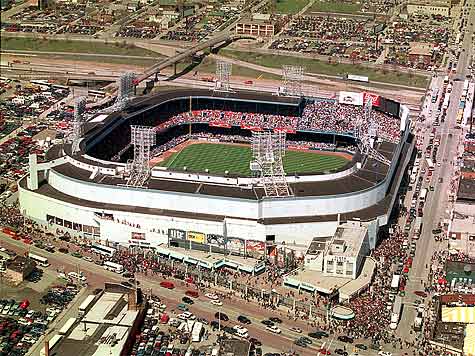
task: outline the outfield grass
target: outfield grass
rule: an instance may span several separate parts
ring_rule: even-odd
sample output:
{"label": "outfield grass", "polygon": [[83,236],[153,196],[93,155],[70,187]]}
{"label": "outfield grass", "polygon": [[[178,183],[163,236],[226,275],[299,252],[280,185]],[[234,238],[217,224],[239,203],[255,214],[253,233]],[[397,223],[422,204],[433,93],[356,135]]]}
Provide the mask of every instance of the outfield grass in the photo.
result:
{"label": "outfield grass", "polygon": [[361,11],[361,4],[355,3],[349,3],[344,1],[334,0],[320,1],[322,0],[316,0],[314,4],[310,8],[307,12],[321,12],[336,13],[355,14]]}
{"label": "outfield grass", "polygon": [[157,57],[157,53],[141,48],[135,46],[122,43],[120,41],[112,43],[104,43],[95,41],[51,40],[39,38],[15,38],[2,36],[1,41],[1,48],[5,50],[18,50],[33,51],[56,52],[84,53],[122,55]]}
{"label": "outfield grass", "polygon": [[[181,151],[173,155],[158,165],[181,171],[186,166],[188,171],[197,172],[204,172],[207,168],[211,174],[223,174],[226,170],[230,174],[234,174],[244,176],[250,176],[252,172],[250,171],[249,166],[252,156],[250,147],[223,144],[204,143],[190,145],[186,147]],[[314,152],[296,151],[287,151],[284,160],[284,168],[287,174],[319,173],[329,171],[337,170],[344,166],[348,161],[343,157],[330,155],[325,155]]]}
{"label": "outfield grass", "polygon": [[240,60],[272,68],[280,68],[284,65],[301,65],[305,67],[306,72],[337,76],[342,76],[347,73],[358,75],[368,76],[370,81],[373,81],[403,85],[425,88],[429,79],[427,76],[404,73],[396,71],[374,69],[366,66],[350,64],[331,64],[327,62],[315,59],[290,56],[276,55],[255,53],[240,51],[236,51],[224,49],[220,51],[221,55]]}
{"label": "outfield grass", "polygon": [[309,0],[271,0],[275,2],[276,13],[287,14],[294,14],[298,12],[309,3]]}

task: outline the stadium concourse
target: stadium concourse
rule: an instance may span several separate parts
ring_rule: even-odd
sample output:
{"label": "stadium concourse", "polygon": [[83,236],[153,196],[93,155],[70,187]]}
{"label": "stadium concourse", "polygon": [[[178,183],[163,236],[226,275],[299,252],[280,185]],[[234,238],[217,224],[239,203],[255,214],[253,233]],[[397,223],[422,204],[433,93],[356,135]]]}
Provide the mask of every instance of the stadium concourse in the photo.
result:
{"label": "stadium concourse", "polygon": [[[304,251],[315,237],[331,237],[342,222],[358,220],[368,229],[368,246],[375,248],[378,231],[387,222],[414,146],[406,106],[369,93],[341,93],[338,101],[315,98],[286,97],[245,91],[225,93],[196,89],[167,90],[151,96],[136,99],[124,110],[107,115],[96,116],[83,124],[83,133],[78,152],[73,154],[71,142],[54,146],[47,152],[44,162],[37,163],[35,155],[30,156],[29,176],[19,182],[19,199],[22,213],[34,221],[63,229],[73,234],[105,241],[113,245],[149,247],[177,246],[206,251],[258,257],[275,252],[280,246],[291,247]],[[127,186],[127,162],[134,157],[131,142],[131,125],[147,126],[155,130],[156,143],[151,149],[153,155],[160,155],[190,139],[248,143],[253,131],[271,130],[287,132],[287,148],[343,152],[353,159],[338,170],[300,174],[290,174],[286,177],[291,195],[284,198],[267,197],[257,178],[229,174],[213,175],[206,172],[177,171],[163,167],[153,167],[150,177],[143,187]],[[390,161],[388,165],[359,152],[353,133],[355,121],[365,115],[364,102],[372,101],[371,117],[377,124],[377,137],[373,149]]]}

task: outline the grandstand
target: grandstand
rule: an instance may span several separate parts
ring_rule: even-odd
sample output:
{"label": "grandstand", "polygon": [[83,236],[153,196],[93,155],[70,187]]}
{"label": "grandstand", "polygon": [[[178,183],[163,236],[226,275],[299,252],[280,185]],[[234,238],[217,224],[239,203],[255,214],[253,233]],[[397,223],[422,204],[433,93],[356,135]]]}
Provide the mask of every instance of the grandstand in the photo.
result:
{"label": "grandstand", "polygon": [[[103,120],[90,120],[85,126],[79,152],[73,155],[69,144],[55,146],[47,152],[46,162],[38,164],[32,156],[30,163],[30,175],[19,183],[21,209],[32,219],[40,221],[54,221],[64,229],[64,221],[72,224],[80,234],[126,245],[155,246],[190,237],[194,244],[201,247],[211,245],[218,240],[237,239],[245,244],[266,241],[306,244],[316,236],[331,236],[339,222],[357,218],[372,224],[370,242],[374,247],[377,229],[386,223],[396,196],[397,190],[413,147],[406,110],[398,104],[386,110],[385,99],[378,97],[372,114],[379,125],[374,149],[391,162],[389,166],[358,153],[353,133],[355,118],[364,113],[361,106],[342,104],[335,101],[310,98],[281,97],[263,93],[246,92],[220,93],[196,89],[169,90],[147,97],[137,98],[124,110],[111,114]],[[258,178],[249,175],[249,139],[255,130],[286,131],[288,160],[284,162],[291,196],[283,198],[266,197]],[[145,186],[139,188],[127,187],[127,162],[134,157],[129,135],[134,124],[154,128],[157,143],[152,148],[151,176]],[[180,161],[189,150],[193,151],[186,161]],[[206,152],[197,152],[206,146]]]}

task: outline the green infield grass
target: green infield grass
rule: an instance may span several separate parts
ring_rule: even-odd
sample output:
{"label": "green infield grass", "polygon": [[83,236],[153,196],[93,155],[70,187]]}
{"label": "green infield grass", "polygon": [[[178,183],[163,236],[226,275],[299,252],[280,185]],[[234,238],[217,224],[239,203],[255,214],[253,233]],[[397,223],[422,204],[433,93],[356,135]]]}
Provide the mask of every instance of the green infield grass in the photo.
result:
{"label": "green infield grass", "polygon": [[[251,176],[249,165],[252,156],[250,147],[226,144],[204,143],[199,143],[187,146],[182,151],[178,152],[159,164],[161,166],[167,167],[176,170],[182,170],[187,166],[187,171],[196,172],[205,172],[207,168],[210,174],[223,175],[227,170],[230,175]],[[347,164],[348,160],[340,156],[319,153],[318,151],[287,151],[284,160],[284,169],[287,175],[311,173],[319,173],[337,171]]]}

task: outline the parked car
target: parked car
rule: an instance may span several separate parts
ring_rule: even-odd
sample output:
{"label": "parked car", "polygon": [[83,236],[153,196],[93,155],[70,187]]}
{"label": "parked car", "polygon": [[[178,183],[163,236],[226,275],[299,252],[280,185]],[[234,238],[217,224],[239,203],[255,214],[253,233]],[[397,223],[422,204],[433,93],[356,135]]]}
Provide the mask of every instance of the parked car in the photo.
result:
{"label": "parked car", "polygon": [[229,319],[229,317],[224,313],[220,312],[216,312],[215,314],[215,318],[218,319],[222,320],[223,321],[228,321]]}

